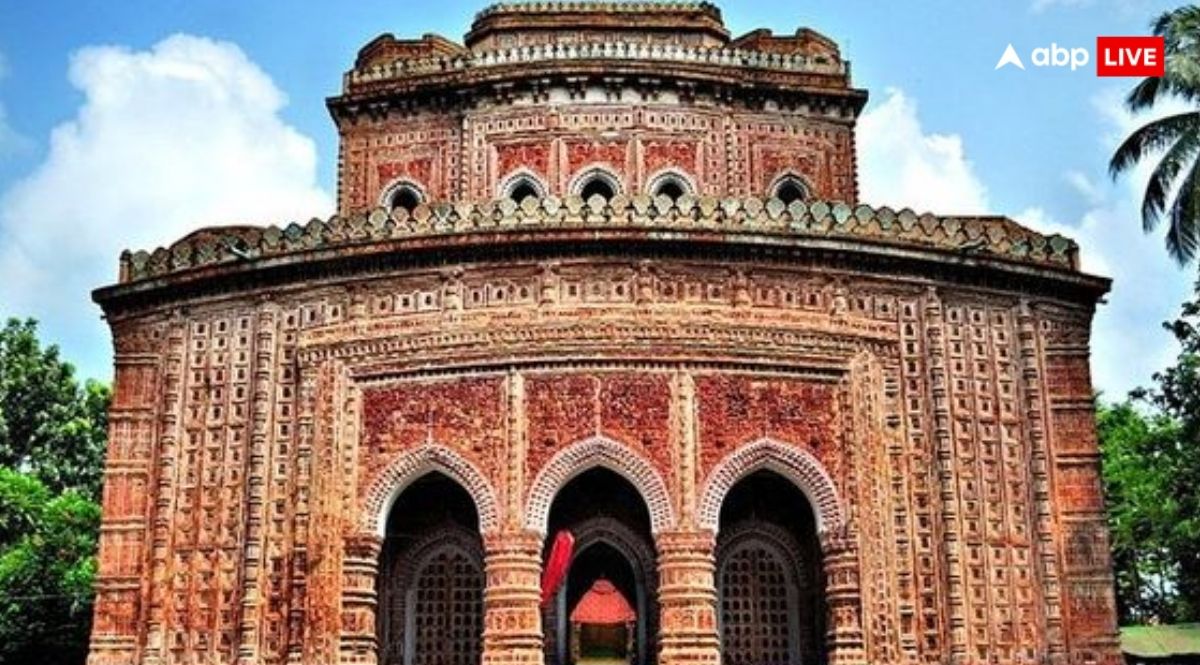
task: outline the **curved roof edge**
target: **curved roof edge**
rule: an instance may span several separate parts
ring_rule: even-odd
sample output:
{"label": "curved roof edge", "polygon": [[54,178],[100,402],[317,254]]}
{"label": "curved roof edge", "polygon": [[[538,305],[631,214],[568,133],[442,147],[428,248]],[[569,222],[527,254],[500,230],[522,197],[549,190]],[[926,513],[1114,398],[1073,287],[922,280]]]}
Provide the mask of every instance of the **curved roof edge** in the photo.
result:
{"label": "curved roof edge", "polygon": [[519,204],[507,199],[493,201],[422,204],[412,211],[375,209],[370,212],[278,226],[243,226],[211,227],[195,231],[167,247],[121,254],[119,285],[166,278],[226,264],[247,264],[294,255],[301,262],[305,253],[356,249],[375,244],[419,239],[426,246],[455,242],[475,234],[497,238],[500,243],[509,231],[531,236],[568,232],[633,231],[673,235],[686,241],[690,234],[728,239],[758,236],[780,243],[809,239],[865,243],[872,246],[932,250],[1081,275],[1077,243],[1063,236],[1041,234],[1004,217],[949,216],[823,201],[797,202],[787,205],[778,199],[693,197],[688,195],[675,199],[639,195],[606,201],[597,195],[586,201],[577,196],[530,198]]}

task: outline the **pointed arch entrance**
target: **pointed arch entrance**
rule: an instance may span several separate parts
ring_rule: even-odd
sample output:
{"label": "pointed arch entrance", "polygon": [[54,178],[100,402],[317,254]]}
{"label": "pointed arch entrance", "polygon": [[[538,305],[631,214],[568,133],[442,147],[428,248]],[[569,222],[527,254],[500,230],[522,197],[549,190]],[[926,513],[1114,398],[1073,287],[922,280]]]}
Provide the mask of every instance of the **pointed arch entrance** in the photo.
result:
{"label": "pointed arch entrance", "polygon": [[478,665],[482,654],[484,570],[480,515],[472,496],[459,482],[438,470],[431,470],[408,482],[394,499],[384,519],[383,540],[376,588],[378,603],[376,618],[380,665]]}
{"label": "pointed arch entrance", "polygon": [[766,439],[738,448],[712,470],[701,496],[698,515],[701,525],[716,532],[716,583],[718,595],[718,627],[723,665],[818,665],[829,657],[825,638],[827,614],[821,535],[831,530],[839,533],[843,524],[842,510],[832,481],[818,460],[802,448]]}
{"label": "pointed arch entrance", "polygon": [[814,519],[806,498],[789,481],[771,470],[760,470],[745,477],[732,488],[722,507],[716,554],[716,575],[722,660],[727,665],[816,665],[823,662],[826,652],[824,641],[825,609],[820,546]]}
{"label": "pointed arch entrance", "polygon": [[[573,535],[575,544],[567,575],[549,605],[543,608],[546,663],[554,665],[566,665],[616,659],[635,665],[649,665],[655,662],[659,619],[656,593],[658,580],[650,510],[638,489],[624,475],[598,464],[574,474],[553,497],[545,522],[547,536],[543,562],[556,533],[566,530]],[[621,644],[606,642],[604,636],[610,633],[572,626],[570,618],[584,596],[598,581],[611,583],[635,611],[630,634],[619,631]]]}

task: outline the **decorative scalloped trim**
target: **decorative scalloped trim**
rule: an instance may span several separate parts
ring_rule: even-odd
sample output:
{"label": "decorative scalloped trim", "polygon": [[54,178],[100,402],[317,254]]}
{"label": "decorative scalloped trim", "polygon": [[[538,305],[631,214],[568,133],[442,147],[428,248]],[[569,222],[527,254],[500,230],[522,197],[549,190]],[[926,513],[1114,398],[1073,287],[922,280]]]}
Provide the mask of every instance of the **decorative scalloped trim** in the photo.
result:
{"label": "decorative scalloped trim", "polygon": [[768,439],[759,439],[730,453],[711,471],[702,491],[697,513],[699,527],[717,532],[719,525],[720,510],[726,495],[737,482],[754,471],[765,469],[778,473],[792,482],[804,493],[813,507],[819,533],[840,531],[845,521],[842,506],[835,485],[819,460],[805,449]]}
{"label": "decorative scalloped trim", "polygon": [[444,237],[481,232],[528,232],[544,229],[658,228],[675,230],[720,231],[788,237],[864,240],[876,243],[929,248],[1000,257],[1008,260],[1077,270],[1078,244],[1060,235],[1043,235],[1002,217],[946,217],[860,205],[853,207],[841,202],[809,201],[784,205],[779,199],[694,197],[688,194],[674,201],[639,194],[631,197],[619,194],[606,203],[584,202],[579,196],[532,198],[520,205],[506,198],[496,201],[422,204],[412,211],[375,209],[369,212],[285,226],[206,228],[191,234],[167,248],[122,254],[121,283],[125,283],[202,267],[360,244],[415,238]]}
{"label": "decorative scalloped trim", "polygon": [[694,178],[682,169],[674,167],[667,167],[658,170],[646,179],[645,194],[655,196],[654,191],[663,184],[669,181],[673,181],[680,185],[686,195],[696,197],[697,188]]}
{"label": "decorative scalloped trim", "polygon": [[499,3],[486,7],[476,14],[476,20],[499,14],[528,14],[576,12],[580,11],[621,13],[666,12],[716,12],[718,7],[708,2],[622,2],[568,1],[542,1],[537,2]]}
{"label": "decorative scalloped trim", "polygon": [[495,493],[486,477],[472,464],[450,448],[438,445],[425,445],[405,452],[392,461],[374,482],[362,502],[360,529],[363,533],[374,533],[382,537],[385,531],[388,515],[396,500],[406,487],[419,478],[431,472],[440,472],[458,483],[472,498],[478,515],[480,530],[484,533],[494,532],[499,527],[499,515]]}
{"label": "decorative scalloped trim", "polygon": [[513,190],[522,183],[529,183],[538,193],[537,198],[545,197],[548,192],[548,187],[541,176],[528,167],[520,167],[512,171],[501,180],[496,192],[499,199],[511,199]]}
{"label": "decorative scalloped trim", "polygon": [[662,477],[649,461],[629,447],[603,436],[594,436],[562,449],[554,455],[539,472],[529,490],[525,511],[525,529],[546,534],[550,509],[556,494],[573,478],[590,469],[600,467],[615,472],[630,482],[641,496],[649,512],[652,532],[657,533],[668,530],[675,525],[676,519],[666,484]]}

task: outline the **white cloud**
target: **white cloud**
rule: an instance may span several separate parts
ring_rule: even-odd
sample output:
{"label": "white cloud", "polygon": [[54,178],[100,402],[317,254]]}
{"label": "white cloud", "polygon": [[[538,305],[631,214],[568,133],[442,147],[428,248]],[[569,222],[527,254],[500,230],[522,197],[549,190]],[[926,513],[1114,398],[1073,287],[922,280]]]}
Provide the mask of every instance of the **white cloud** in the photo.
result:
{"label": "white cloud", "polygon": [[[1114,184],[1107,176],[1105,163],[1065,172],[1063,184],[1079,195],[1082,214],[1075,220],[1054,219],[1043,207],[1035,205],[1014,216],[1018,221],[1046,233],[1060,233],[1080,242],[1082,267],[1086,272],[1114,277],[1113,290],[1098,311],[1094,326],[1092,361],[1095,385],[1113,399],[1121,398],[1132,388],[1149,383],[1152,374],[1170,362],[1179,349],[1158,323],[1175,317],[1179,306],[1191,293],[1192,275],[1176,267],[1164,251],[1161,232],[1148,235],[1141,232],[1140,198],[1153,163],[1151,159]],[[861,197],[870,203],[929,209],[939,213],[990,212],[988,191],[974,171],[960,136],[928,134],[922,129],[916,103],[899,90],[889,90],[883,103],[863,114],[859,135]],[[1134,117],[1123,107],[1123,90],[1115,86],[1093,99],[1094,119],[1102,130],[1102,148],[1106,154],[1137,127],[1151,119],[1183,110],[1182,104],[1163,104],[1151,114]]]}
{"label": "white cloud", "polygon": [[1161,11],[1159,4],[1150,0],[1031,0],[1029,4],[1029,11],[1034,14],[1041,14],[1052,11],[1065,12],[1069,11],[1098,9],[1106,13],[1110,17],[1115,14],[1123,19],[1132,19],[1140,23],[1144,22],[1153,12]]}
{"label": "white cloud", "polygon": [[1105,190],[1103,187],[1095,182],[1083,172],[1075,170],[1070,170],[1064,176],[1065,180],[1081,195],[1088,204],[1093,206],[1102,204],[1107,198]]}
{"label": "white cloud", "polygon": [[177,34],[142,52],[110,46],[85,48],[72,56],[68,77],[85,98],[75,117],[52,130],[46,160],[0,198],[0,302],[6,314],[39,317],[49,337],[62,340],[69,357],[82,358],[85,372],[104,375],[107,358],[96,351],[105,333],[87,296],[91,288],[114,281],[119,252],[126,247],[145,248],[166,244],[199,227],[213,224],[280,222],[330,213],[331,197],[316,184],[316,145],[278,117],[287,99],[268,76],[234,44]]}
{"label": "white cloud", "polygon": [[907,206],[919,212],[930,211],[942,214],[971,214],[988,212],[987,189],[975,173],[972,165],[966,157],[961,137],[955,134],[925,134],[919,121],[917,104],[898,89],[888,89],[884,101],[863,113],[858,124],[859,174],[862,200],[874,205]]}
{"label": "white cloud", "polygon": [[[1076,171],[1066,174],[1067,181],[1082,197],[1088,208],[1074,224],[1064,224],[1050,218],[1044,211],[1034,208],[1016,217],[1038,230],[1063,233],[1080,242],[1084,269],[1115,279],[1106,303],[1099,308],[1095,321],[1092,360],[1095,384],[1106,392],[1109,399],[1121,399],[1131,388],[1149,384],[1151,375],[1172,361],[1179,348],[1158,323],[1175,318],[1180,304],[1192,294],[1192,273],[1176,266],[1165,252],[1161,229],[1149,235],[1141,231],[1140,200],[1155,159],[1148,159],[1114,184],[1107,179],[1103,164],[1096,168],[1102,181]],[[1102,146],[1109,152],[1133,130],[1151,120],[1186,109],[1180,102],[1167,102],[1147,114],[1133,115],[1124,107],[1122,88],[1112,87],[1095,96],[1091,102],[1103,129]]]}
{"label": "white cloud", "polygon": [[1160,234],[1142,234],[1134,200],[1131,196],[1087,211],[1075,225],[1061,224],[1036,207],[1016,216],[1020,221],[1040,231],[1061,233],[1077,240],[1081,246],[1081,262],[1085,271],[1113,277],[1113,286],[1106,303],[1099,306],[1093,328],[1092,363],[1094,385],[1111,400],[1121,399],[1134,387],[1149,384],[1151,375],[1172,361],[1179,348],[1158,323],[1174,317],[1180,304],[1190,293],[1190,282],[1165,254]]}

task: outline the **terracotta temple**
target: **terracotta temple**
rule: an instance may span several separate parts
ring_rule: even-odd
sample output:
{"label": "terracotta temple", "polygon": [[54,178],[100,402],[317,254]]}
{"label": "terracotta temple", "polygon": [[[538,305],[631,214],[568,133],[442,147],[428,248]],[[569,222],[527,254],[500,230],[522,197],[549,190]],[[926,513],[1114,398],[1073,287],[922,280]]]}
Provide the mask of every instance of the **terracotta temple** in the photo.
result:
{"label": "terracotta temple", "polygon": [[[463,40],[380,36],[364,46],[328,107],[339,134],[337,215],[309,222],[203,228],[165,248],[123,254],[117,283],[94,292],[114,333],[115,369],[91,665],[568,665],[583,657],[571,615],[600,580],[630,609],[621,657],[634,665],[990,664],[1111,665],[1120,662],[1089,372],[1089,327],[1108,280],[1080,272],[1077,245],[997,217],[948,216],[860,204],[856,184],[855,122],[867,99],[835,42],[813,30],[732,36],[709,3],[564,3],[498,4],[480,12]],[[562,585],[543,604],[539,582],[550,541],[564,531],[575,539]]]}

